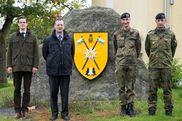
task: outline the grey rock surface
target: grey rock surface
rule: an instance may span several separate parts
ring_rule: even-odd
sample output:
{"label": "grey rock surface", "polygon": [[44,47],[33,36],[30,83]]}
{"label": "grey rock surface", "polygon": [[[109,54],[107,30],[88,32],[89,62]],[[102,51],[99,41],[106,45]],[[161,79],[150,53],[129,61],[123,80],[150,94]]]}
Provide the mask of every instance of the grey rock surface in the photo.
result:
{"label": "grey rock surface", "polygon": [[[67,13],[63,18],[65,22],[65,28],[69,33],[72,37],[73,36],[73,32],[88,32],[105,31],[109,32],[109,56],[107,65],[103,72],[95,79],[90,81],[85,78],[79,73],[75,67],[74,66],[73,72],[71,77],[70,92],[70,100],[109,100],[118,99],[118,87],[114,74],[115,67],[114,66],[114,56],[112,48],[112,36],[113,32],[120,28],[120,15],[113,10],[109,8],[95,7],[91,7],[91,8],[79,10],[73,10]],[[32,98],[49,100],[49,89],[48,78],[46,74],[45,66],[45,62],[42,57],[41,55],[40,64],[39,72],[33,77],[33,78],[31,90]],[[135,85],[135,89],[136,97],[139,98],[145,98],[147,95],[147,90],[148,84],[147,86],[148,78],[148,72],[144,65],[143,61],[142,60],[138,60],[138,70],[137,77]],[[40,53],[41,51],[41,46],[40,48]]]}

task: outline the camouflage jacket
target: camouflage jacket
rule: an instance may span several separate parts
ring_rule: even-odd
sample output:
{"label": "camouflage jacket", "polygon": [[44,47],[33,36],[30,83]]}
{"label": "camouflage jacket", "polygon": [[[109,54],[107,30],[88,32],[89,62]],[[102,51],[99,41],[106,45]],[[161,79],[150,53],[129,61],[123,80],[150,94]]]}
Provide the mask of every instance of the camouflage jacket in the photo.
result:
{"label": "camouflage jacket", "polygon": [[160,31],[157,27],[155,30],[152,30],[148,32],[145,42],[145,49],[147,54],[149,58],[149,68],[171,68],[172,66],[172,60],[174,56],[177,45],[177,42],[174,33],[168,29],[164,28],[161,30]]}
{"label": "camouflage jacket", "polygon": [[121,29],[115,32],[113,36],[113,45],[115,57],[115,64],[118,65],[118,64],[121,65],[129,65],[136,64],[137,57],[139,57],[141,49],[141,41],[139,33],[137,30],[130,28],[131,29],[127,32],[124,31],[122,27]]}

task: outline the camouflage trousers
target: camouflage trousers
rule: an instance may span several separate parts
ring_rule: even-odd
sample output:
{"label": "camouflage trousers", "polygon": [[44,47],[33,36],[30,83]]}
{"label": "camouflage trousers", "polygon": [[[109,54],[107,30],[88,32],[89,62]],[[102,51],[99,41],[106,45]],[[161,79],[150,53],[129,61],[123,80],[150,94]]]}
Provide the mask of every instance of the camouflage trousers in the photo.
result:
{"label": "camouflage trousers", "polygon": [[119,87],[119,93],[120,103],[121,105],[125,105],[129,103],[133,103],[134,97],[135,97],[134,90],[134,85],[136,77],[136,67],[135,65],[123,66],[125,65],[121,65],[117,67],[116,70],[116,79],[118,83]]}
{"label": "camouflage trousers", "polygon": [[150,82],[149,83],[149,90],[148,105],[149,109],[153,109],[156,110],[157,102],[157,92],[158,88],[162,87],[161,88],[163,89],[163,93],[164,105],[165,110],[172,110],[173,107],[172,102],[172,92],[171,88],[172,86],[172,82],[171,69],[167,68],[160,68],[162,69],[156,68],[150,68],[149,71]]}

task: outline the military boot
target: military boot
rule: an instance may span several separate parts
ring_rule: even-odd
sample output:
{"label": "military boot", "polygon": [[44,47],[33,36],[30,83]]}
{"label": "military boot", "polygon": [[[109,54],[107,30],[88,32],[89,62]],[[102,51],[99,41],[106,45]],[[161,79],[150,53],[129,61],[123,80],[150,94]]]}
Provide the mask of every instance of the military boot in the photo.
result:
{"label": "military boot", "polygon": [[127,115],[126,110],[126,105],[121,105],[121,107],[120,116],[124,116]]}
{"label": "military boot", "polygon": [[166,110],[165,109],[165,114],[168,116],[172,116],[172,110],[170,109]]}
{"label": "military boot", "polygon": [[133,104],[132,103],[128,103],[127,108],[127,114],[132,117],[136,115],[136,113],[133,108]]}
{"label": "military boot", "polygon": [[148,115],[153,116],[155,115],[155,109],[153,108],[149,108],[148,111]]}

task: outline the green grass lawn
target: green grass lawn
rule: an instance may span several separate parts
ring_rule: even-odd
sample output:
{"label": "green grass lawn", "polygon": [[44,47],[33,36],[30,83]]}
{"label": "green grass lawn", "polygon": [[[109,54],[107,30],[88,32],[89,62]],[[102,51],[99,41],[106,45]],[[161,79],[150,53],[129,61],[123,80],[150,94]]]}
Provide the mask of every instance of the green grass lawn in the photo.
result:
{"label": "green grass lawn", "polygon": [[13,102],[13,89],[14,91],[13,85],[13,81],[8,81],[8,84],[4,85],[5,84],[1,85],[0,86],[0,108],[4,107],[8,107],[12,106]]}
{"label": "green grass lawn", "polygon": [[[99,117],[96,115],[92,115],[92,119],[89,121],[182,121],[182,89],[178,88],[179,89],[173,89],[173,101],[174,105],[173,116],[171,117],[165,115],[164,105],[163,100],[163,94],[162,90],[159,90],[158,93],[158,99],[156,115],[154,116],[148,116],[147,105],[147,101],[146,99],[142,100],[137,100],[135,103],[135,110],[140,113],[135,117],[130,117],[128,116],[122,117],[118,115],[114,115],[115,116],[109,115],[105,117]],[[112,110],[108,110],[111,111],[113,110],[116,111],[116,114],[118,113],[119,115],[119,111],[118,107],[112,106],[113,108]]]}
{"label": "green grass lawn", "polygon": [[[80,119],[85,118],[85,121],[182,121],[182,88],[176,88],[178,89],[173,89],[173,101],[174,105],[173,116],[171,117],[166,116],[164,112],[163,93],[161,89],[159,89],[158,94],[158,99],[156,115],[154,116],[148,116],[147,105],[147,101],[146,99],[136,100],[134,105],[135,109],[138,113],[138,115],[134,117],[130,117],[128,116],[123,117],[119,116],[119,108],[120,108],[118,100],[110,101],[94,101],[90,100],[86,101],[76,101],[70,102],[70,112],[72,113],[72,117],[71,118],[77,117],[81,117]],[[5,86],[0,86],[0,108],[9,107],[13,107],[13,86],[12,82]],[[0,115],[0,121],[14,121],[14,118],[11,116],[4,116]],[[35,101],[37,106],[45,106],[41,104],[40,104]],[[47,109],[50,113],[50,109],[49,104]],[[30,102],[34,102],[33,100]],[[47,104],[49,103],[44,103]],[[36,114],[39,115],[41,114]]]}

